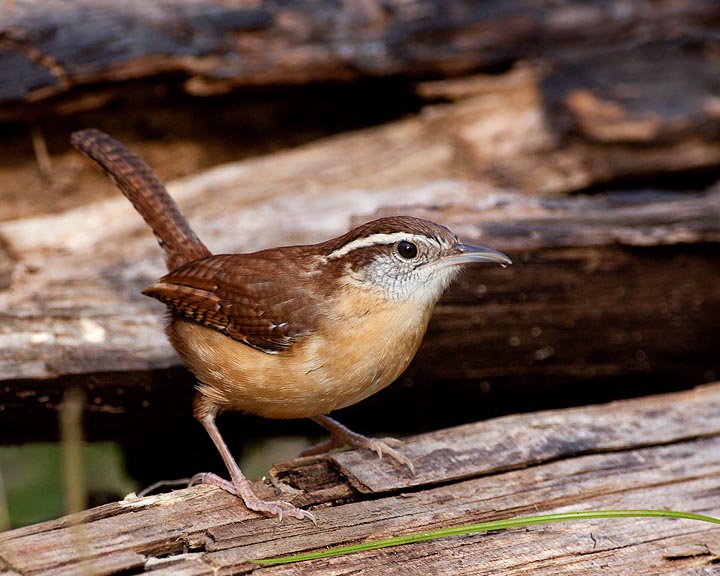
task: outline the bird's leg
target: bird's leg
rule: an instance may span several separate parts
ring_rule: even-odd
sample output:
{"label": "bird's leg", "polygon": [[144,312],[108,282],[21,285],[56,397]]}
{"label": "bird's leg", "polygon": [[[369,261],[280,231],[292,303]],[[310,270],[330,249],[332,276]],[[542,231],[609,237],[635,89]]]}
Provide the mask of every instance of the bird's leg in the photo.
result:
{"label": "bird's leg", "polygon": [[203,473],[195,475],[190,481],[190,485],[201,483],[216,485],[241,498],[247,508],[271,516],[277,516],[281,521],[284,516],[290,516],[300,519],[309,519],[315,523],[315,518],[310,512],[300,509],[289,503],[279,500],[263,500],[254,493],[251,484],[243,474],[221,435],[215,421],[218,409],[214,409],[199,416],[198,418],[216,446],[230,474],[230,481],[224,479],[213,473]]}
{"label": "bird's leg", "polygon": [[415,471],[411,460],[391,446],[399,446],[403,443],[393,438],[375,439],[366,437],[352,431],[335,420],[325,415],[310,418],[330,433],[330,439],[322,443],[304,450],[300,455],[307,456],[324,453],[336,448],[341,448],[348,445],[354,449],[368,449],[376,452],[380,459],[385,454],[407,467],[414,476]]}

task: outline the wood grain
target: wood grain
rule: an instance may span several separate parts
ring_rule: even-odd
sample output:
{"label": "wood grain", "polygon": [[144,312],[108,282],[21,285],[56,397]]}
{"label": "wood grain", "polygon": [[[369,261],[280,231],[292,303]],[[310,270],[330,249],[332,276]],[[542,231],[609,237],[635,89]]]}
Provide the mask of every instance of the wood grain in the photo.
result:
{"label": "wood grain", "polygon": [[[447,539],[289,566],[259,569],[248,560],[485,520],[546,512],[611,508],[666,508],[720,515],[720,430],[718,426],[720,382],[687,392],[584,408],[523,415],[422,435],[408,444],[420,461],[425,481],[396,481],[364,496],[351,488],[370,462],[345,454],[342,468],[321,465],[323,458],[303,459],[277,467],[272,474],[285,497],[315,501],[318,524],[258,518],[238,507],[233,497],[215,488],[199,486],[162,495],[128,499],[73,516],[0,534],[0,565],[11,574],[78,574],[84,569],[97,574],[153,571],[158,574],[212,574],[220,572],[284,574],[335,573],[387,574],[391,570],[445,574],[514,574],[529,570],[534,574],[574,574],[605,569],[617,573],[652,574],[711,573],[720,557],[720,527],[690,522],[654,519],[574,522]],[[464,447],[448,475],[446,455]],[[326,491],[334,483],[348,486],[341,502],[337,501],[339,491]],[[295,485],[280,477],[293,469]],[[389,475],[394,465],[384,462]]]}
{"label": "wood grain", "polygon": [[718,8],[714,3],[697,0],[679,5],[659,5],[641,0],[630,2],[626,11],[616,9],[613,2],[599,1],[583,8],[567,0],[543,6],[529,0],[518,0],[499,9],[481,4],[441,1],[368,1],[353,5],[325,1],[272,3],[268,0],[239,5],[218,0],[187,1],[175,0],[151,7],[138,0],[116,4],[106,1],[75,0],[71,2],[53,2],[51,11],[30,3],[8,4],[2,8],[0,63],[3,69],[13,70],[3,84],[0,101],[11,102],[44,100],[89,85],[174,74],[186,79],[186,91],[199,95],[225,92],[237,86],[298,83],[352,79],[365,76],[411,75],[455,75],[473,70],[500,68],[513,61],[595,49],[600,45],[628,45],[692,38],[697,42],[711,35]]}
{"label": "wood grain", "polygon": [[[659,445],[697,437],[720,435],[720,400],[692,391],[676,394],[677,406],[669,405],[667,395],[590,407],[534,413],[532,428],[523,429],[528,415],[513,415],[414,437],[403,450],[417,466],[417,474],[411,477],[401,477],[401,467],[394,468],[381,461],[369,461],[359,452],[344,452],[330,456],[354,487],[364,493],[377,493],[449,481],[501,471],[517,465],[518,460],[525,465],[574,455],[621,450],[626,446]],[[694,425],[688,435],[687,414],[692,414]],[[507,430],[514,431],[508,438]]]}
{"label": "wood grain", "polygon": [[[513,303],[516,318],[526,318],[536,311],[536,303],[516,300],[544,278],[551,285],[577,284],[571,294],[567,288],[544,294],[540,284],[534,291],[539,298],[584,296],[586,302],[600,296],[594,288],[602,278],[616,287],[614,304],[622,315],[640,313],[639,302],[627,302],[626,275],[649,265],[653,275],[666,271],[677,287],[666,298],[676,294],[687,302],[665,302],[681,323],[710,315],[717,305],[716,269],[693,257],[714,250],[720,234],[716,221],[720,208],[717,192],[682,194],[649,193],[634,199],[618,196],[550,200],[534,199],[461,180],[428,181],[428,161],[451,153],[443,143],[421,144],[420,124],[411,122],[372,132],[337,138],[288,153],[226,166],[171,187],[188,213],[199,235],[216,253],[251,250],[285,244],[315,242],[342,233],[359,220],[393,212],[416,214],[448,224],[466,241],[484,242],[513,254],[517,266],[501,272],[485,267],[466,277],[454,299],[477,303],[492,321]],[[161,274],[163,262],[151,235],[123,197],[55,215],[0,223],[0,237],[4,239],[6,290],[0,292],[2,348],[2,379],[47,378],[74,373],[167,367],[178,363],[168,344],[161,338],[162,308],[137,294]],[[365,163],[379,167],[374,177],[365,173]],[[683,248],[665,252],[662,247],[677,244]],[[312,213],[314,218],[297,218],[301,213]],[[340,158],[355,158],[343,167]],[[494,349],[507,345],[495,340]]]}

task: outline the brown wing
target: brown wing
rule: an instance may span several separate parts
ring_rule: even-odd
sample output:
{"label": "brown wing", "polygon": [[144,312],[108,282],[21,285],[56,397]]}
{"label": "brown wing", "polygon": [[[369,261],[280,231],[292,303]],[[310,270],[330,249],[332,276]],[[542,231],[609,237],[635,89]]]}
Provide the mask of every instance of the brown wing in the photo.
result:
{"label": "brown wing", "polygon": [[320,303],[302,275],[292,268],[291,262],[297,262],[296,258],[275,257],[244,255],[217,255],[193,261],[168,274],[145,290],[143,294],[156,298],[184,316],[226,334],[232,338],[268,352],[280,352],[311,330],[317,315],[315,309]]}

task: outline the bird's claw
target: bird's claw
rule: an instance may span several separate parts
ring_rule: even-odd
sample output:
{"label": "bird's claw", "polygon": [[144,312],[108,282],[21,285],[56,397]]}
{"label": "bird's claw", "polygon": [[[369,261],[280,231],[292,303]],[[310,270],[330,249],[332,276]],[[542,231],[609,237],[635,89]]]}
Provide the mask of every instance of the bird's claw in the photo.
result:
{"label": "bird's claw", "polygon": [[299,508],[287,502],[280,500],[264,500],[260,498],[245,485],[235,484],[213,473],[201,473],[195,475],[190,479],[189,486],[200,484],[204,484],[215,485],[236,496],[242,499],[246,507],[250,510],[270,516],[278,516],[278,521],[282,521],[284,516],[288,516],[296,518],[300,520],[308,519],[317,525],[317,521],[314,515],[310,512]]}

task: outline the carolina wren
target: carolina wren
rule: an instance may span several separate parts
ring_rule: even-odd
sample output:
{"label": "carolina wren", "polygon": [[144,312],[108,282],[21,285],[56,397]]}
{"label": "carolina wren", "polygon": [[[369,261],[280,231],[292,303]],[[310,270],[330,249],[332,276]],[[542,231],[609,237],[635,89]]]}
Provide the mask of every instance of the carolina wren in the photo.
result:
{"label": "carolina wren", "polygon": [[414,356],[425,333],[433,306],[463,265],[481,262],[512,263],[506,255],[486,247],[464,245],[444,226],[416,218],[401,216],[378,219],[359,226],[339,237],[312,245],[280,247],[248,254],[213,255],[194,233],[152,168],[130,150],[101,131],[91,129],[73,133],[71,140],[74,146],[101,166],[151,227],[163,249],[169,273],[142,292],[168,305],[167,336],[178,354],[198,380],[194,414],[208,432],[229,470],[230,482],[210,473],[197,475],[191,482],[213,483],[240,497],[249,509],[271,515],[314,519],[310,513],[283,501],[265,501],[255,495],[225,443],[214,421],[223,410],[237,410],[269,418],[311,418],[330,432],[330,440],[303,453],[312,455],[348,444],[355,448],[368,448],[397,460],[413,471],[412,463],[393,446],[398,441],[370,439],[350,431],[326,414],[360,401],[390,384],[402,373]]}

